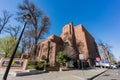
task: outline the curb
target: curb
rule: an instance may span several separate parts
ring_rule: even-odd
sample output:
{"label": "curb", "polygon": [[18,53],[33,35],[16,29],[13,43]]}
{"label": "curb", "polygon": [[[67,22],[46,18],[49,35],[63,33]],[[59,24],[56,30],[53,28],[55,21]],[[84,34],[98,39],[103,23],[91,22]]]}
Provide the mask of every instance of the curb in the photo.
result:
{"label": "curb", "polygon": [[14,73],[14,76],[24,76],[33,75],[45,73],[44,71],[39,71],[35,72],[26,72]]}
{"label": "curb", "polygon": [[[16,77],[18,76],[22,76],[35,75],[37,74],[48,73],[45,71],[33,70],[31,70],[26,72],[16,71],[11,71],[10,70],[9,75]],[[0,71],[0,75],[3,75],[4,73],[4,71]]]}
{"label": "curb", "polygon": [[92,77],[87,79],[88,80],[92,80],[98,76],[102,74],[108,70],[108,69]]}

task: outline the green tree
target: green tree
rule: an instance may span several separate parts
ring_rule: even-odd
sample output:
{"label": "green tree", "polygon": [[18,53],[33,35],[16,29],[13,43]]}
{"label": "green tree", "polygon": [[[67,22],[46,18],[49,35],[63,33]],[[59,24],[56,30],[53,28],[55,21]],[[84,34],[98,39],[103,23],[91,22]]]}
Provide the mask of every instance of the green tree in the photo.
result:
{"label": "green tree", "polygon": [[0,52],[0,58],[4,57],[4,52]]}
{"label": "green tree", "polygon": [[[7,37],[3,38],[0,40],[0,52],[4,53],[4,57],[7,58],[11,57],[11,55],[13,51],[17,41],[15,38]],[[18,56],[18,54],[20,54],[18,49],[16,56],[17,58]]]}
{"label": "green tree", "polygon": [[59,52],[58,52],[56,61],[60,64],[62,65],[71,60],[71,59],[67,54],[65,51],[61,51]]}

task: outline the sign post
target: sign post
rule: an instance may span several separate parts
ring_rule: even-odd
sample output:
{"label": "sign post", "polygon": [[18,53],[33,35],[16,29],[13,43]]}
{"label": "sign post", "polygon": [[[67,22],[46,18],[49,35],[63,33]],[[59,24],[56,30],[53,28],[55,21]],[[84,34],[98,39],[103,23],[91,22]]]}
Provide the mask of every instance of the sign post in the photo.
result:
{"label": "sign post", "polygon": [[83,54],[79,54],[79,58],[81,61],[82,69],[83,71],[83,64],[82,60],[84,60],[84,58]]}
{"label": "sign post", "polygon": [[96,61],[100,61],[100,58],[98,57],[97,56]]}
{"label": "sign post", "polygon": [[100,58],[98,57],[96,57],[96,64],[97,62],[96,66],[98,63],[98,66],[102,66],[100,64]]}
{"label": "sign post", "polygon": [[79,54],[79,59],[81,60],[85,59],[84,58],[83,54]]}
{"label": "sign post", "polygon": [[83,68],[84,66],[83,67],[84,63],[83,61],[84,59],[84,55],[83,54],[79,54],[79,60],[81,60],[82,69],[84,78],[85,76]]}

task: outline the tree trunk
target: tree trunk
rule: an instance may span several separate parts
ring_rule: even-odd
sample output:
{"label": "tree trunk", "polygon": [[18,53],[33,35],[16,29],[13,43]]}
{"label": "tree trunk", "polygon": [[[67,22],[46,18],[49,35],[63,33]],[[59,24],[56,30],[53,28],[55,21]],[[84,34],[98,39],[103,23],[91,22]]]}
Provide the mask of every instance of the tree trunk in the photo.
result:
{"label": "tree trunk", "polygon": [[38,45],[37,43],[38,43],[37,32],[35,32],[36,34],[35,39],[34,50],[33,55],[33,59],[36,60],[37,53],[37,49]]}

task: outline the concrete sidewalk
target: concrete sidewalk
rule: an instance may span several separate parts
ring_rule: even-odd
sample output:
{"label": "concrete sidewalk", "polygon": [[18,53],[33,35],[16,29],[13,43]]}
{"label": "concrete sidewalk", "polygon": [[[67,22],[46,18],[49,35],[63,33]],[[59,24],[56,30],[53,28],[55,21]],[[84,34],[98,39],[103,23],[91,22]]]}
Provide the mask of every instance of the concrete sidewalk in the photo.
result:
{"label": "concrete sidewalk", "polygon": [[[35,75],[23,76],[16,77],[12,76],[9,75],[7,80],[91,80],[98,75],[106,71],[108,69],[101,69],[97,68],[95,69],[81,70],[74,70],[59,72],[52,72],[39,74]],[[2,76],[4,75],[0,75],[0,80],[2,80]]]}

